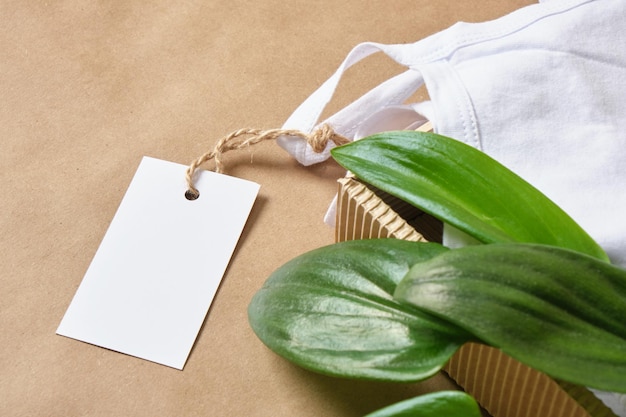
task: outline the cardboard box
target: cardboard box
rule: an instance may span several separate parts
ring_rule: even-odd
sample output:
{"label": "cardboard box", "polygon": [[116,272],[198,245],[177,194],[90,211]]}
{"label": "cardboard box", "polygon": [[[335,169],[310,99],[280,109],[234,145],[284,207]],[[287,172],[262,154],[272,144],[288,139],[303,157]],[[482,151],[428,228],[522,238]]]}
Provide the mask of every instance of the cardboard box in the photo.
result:
{"label": "cardboard box", "polygon": [[[504,354],[500,350],[484,345],[468,343],[457,352],[443,370],[479,402],[493,417],[615,417],[614,413],[608,408],[586,388],[554,380],[544,374],[526,366]],[[390,195],[349,177],[339,180],[336,234],[336,241],[372,238],[396,238],[414,241],[441,241],[443,225],[431,216]]]}

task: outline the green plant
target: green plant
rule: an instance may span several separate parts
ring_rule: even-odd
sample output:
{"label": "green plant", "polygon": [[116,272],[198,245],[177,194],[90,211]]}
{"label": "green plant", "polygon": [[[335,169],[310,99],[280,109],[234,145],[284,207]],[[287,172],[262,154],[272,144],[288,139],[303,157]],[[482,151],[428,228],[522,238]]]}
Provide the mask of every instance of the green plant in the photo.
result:
{"label": "green plant", "polygon": [[331,155],[342,165],[364,181],[387,192],[456,227],[484,243],[513,242],[538,243],[572,249],[605,260],[609,260],[602,248],[570,217],[559,207],[526,181],[487,155],[459,141],[432,133],[401,131],[380,134],[334,149]]}
{"label": "green plant", "polygon": [[423,395],[397,403],[367,415],[366,417],[480,417],[481,415],[478,405],[472,397],[460,391],[442,391]]}
{"label": "green plant", "polygon": [[295,258],[274,272],[249,304],[249,322],[260,339],[275,352],[308,369],[335,376],[397,381],[424,380],[438,371],[464,342],[475,341],[495,346],[528,365],[560,379],[601,389],[626,393],[626,270],[610,265],[606,254],[567,214],[528,183],[486,155],[458,141],[435,134],[412,132],[389,132],[333,149],[334,158],[359,178],[455,226],[486,244],[450,250],[436,243],[419,243],[388,239],[345,242],[318,249]]}

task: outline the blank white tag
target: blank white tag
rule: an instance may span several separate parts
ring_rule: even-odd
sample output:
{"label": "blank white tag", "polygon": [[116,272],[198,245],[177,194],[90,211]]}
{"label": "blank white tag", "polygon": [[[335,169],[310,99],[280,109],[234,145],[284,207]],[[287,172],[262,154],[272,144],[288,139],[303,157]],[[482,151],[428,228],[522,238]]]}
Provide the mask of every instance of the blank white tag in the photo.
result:
{"label": "blank white tag", "polygon": [[207,171],[198,172],[195,184],[201,194],[197,200],[190,201],[185,198],[185,166],[151,158],[144,157],[89,268],[57,330],[58,334],[179,369],[183,368],[238,241],[259,190],[259,184]]}

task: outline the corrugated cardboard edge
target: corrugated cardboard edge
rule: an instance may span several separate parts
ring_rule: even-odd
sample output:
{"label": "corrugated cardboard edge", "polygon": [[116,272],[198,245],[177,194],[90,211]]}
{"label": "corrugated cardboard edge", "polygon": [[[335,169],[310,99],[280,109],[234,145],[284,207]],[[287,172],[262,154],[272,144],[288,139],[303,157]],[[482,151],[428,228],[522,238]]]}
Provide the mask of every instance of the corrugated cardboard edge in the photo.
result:
{"label": "corrugated cardboard edge", "polygon": [[351,178],[344,178],[339,180],[340,188],[337,209],[337,222],[335,232],[335,238],[337,242],[349,240],[392,237],[412,241],[425,241],[427,240],[405,221],[402,217],[365,185]]}
{"label": "corrugated cardboard edge", "polygon": [[[526,366],[504,354],[500,350],[487,346],[468,342],[455,354],[444,369],[464,390],[470,394],[494,417],[616,417],[614,413],[590,392],[586,388],[567,383],[559,383],[544,374]],[[358,239],[391,237],[412,241],[428,241],[399,214],[406,210],[416,210],[408,205],[388,195],[381,196],[364,184],[353,178],[348,177],[339,180],[339,187],[335,236],[337,242]]]}

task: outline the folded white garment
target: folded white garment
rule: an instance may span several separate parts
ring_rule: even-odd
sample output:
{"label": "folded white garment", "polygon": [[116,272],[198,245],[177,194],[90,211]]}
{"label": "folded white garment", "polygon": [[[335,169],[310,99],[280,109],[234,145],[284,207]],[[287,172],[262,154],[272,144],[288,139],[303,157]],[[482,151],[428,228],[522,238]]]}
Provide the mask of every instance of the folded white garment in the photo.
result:
{"label": "folded white garment", "polygon": [[[436,132],[462,141],[483,151],[517,173],[544,193],[571,215],[607,252],[613,263],[626,267],[626,134],[626,1],[619,0],[544,0],[496,20],[477,24],[459,23],[439,33],[412,44],[385,45],[374,43],[364,43],[356,46],[336,72],[293,113],[283,127],[312,131],[317,125],[323,108],[330,99],[344,71],[367,56],[380,51],[407,67],[407,71],[385,82],[324,122],[351,139],[386,130],[410,129],[427,119],[433,121]],[[325,153],[316,154],[302,141],[292,138],[280,138],[279,144],[305,165],[320,162],[329,156],[330,144]],[[620,417],[626,417],[626,395],[599,395]],[[406,103],[407,99],[424,83],[431,100],[425,103]],[[447,228],[443,242],[456,246],[464,240]]]}

